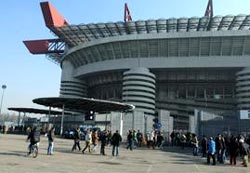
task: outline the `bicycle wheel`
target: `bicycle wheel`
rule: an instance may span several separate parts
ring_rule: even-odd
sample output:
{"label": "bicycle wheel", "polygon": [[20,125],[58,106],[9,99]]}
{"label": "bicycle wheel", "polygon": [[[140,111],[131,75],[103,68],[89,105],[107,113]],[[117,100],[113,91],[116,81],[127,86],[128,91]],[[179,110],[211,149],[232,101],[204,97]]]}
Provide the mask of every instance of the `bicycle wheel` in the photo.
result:
{"label": "bicycle wheel", "polygon": [[32,154],[33,158],[36,158],[38,155],[38,150],[37,146],[34,146]]}

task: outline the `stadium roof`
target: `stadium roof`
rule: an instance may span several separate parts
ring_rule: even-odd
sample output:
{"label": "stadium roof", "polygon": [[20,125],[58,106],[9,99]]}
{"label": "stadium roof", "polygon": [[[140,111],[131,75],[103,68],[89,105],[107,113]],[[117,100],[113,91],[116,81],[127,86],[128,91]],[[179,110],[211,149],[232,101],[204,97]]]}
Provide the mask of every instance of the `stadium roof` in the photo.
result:
{"label": "stadium roof", "polygon": [[72,25],[65,25],[58,27],[53,26],[53,32],[65,42],[70,46],[76,46],[82,43],[101,38],[117,36],[135,34],[165,33],[178,32],[184,32],[207,31],[216,31],[239,30],[249,30],[250,26],[250,15],[239,15],[235,16],[231,15],[223,16],[216,16],[212,18],[206,17],[197,18],[199,17],[184,18],[172,18],[168,19],[148,20],[131,21],[126,23],[122,22],[99,23]]}
{"label": "stadium roof", "polygon": [[[20,108],[15,107],[12,107],[8,108],[8,110],[20,112],[27,113],[25,112],[30,113],[41,114],[45,114],[49,115],[47,114],[54,115],[61,115],[62,113],[61,111],[47,110],[42,109],[30,108],[26,108],[18,107]],[[65,112],[65,114],[70,114],[72,113]]]}
{"label": "stadium roof", "polygon": [[[51,3],[47,2],[42,2],[40,3],[44,18],[45,24],[58,38],[41,40],[27,40],[23,42],[32,54],[46,54],[49,59],[57,63],[61,63],[65,54],[65,46],[72,48],[89,42],[106,38],[119,38],[121,36],[134,36],[141,35],[145,38],[149,38],[152,37],[161,39],[163,35],[170,36],[175,34],[172,33],[193,33],[197,32],[198,34],[202,32],[211,34],[210,36],[217,37],[213,34],[217,31],[225,31],[224,33],[219,32],[220,37],[227,33],[233,33],[228,31],[240,31],[238,33],[247,33],[242,31],[249,31],[250,27],[250,15],[243,15],[245,14],[236,15],[216,16],[212,17],[212,13],[210,16],[185,18],[187,17],[152,20],[141,20],[135,21],[99,23],[81,24],[71,24],[55,9]],[[210,10],[210,5],[212,9],[211,1],[209,1],[207,10]],[[92,52],[85,52],[86,56],[91,56]],[[186,34],[187,37],[192,37],[191,34]],[[78,53],[76,58],[81,57]],[[158,37],[157,33],[162,35]],[[151,36],[147,36],[148,33]],[[105,50],[107,50],[104,45]]]}
{"label": "stadium roof", "polygon": [[[56,9],[51,3],[47,2],[42,2],[40,3],[43,14],[45,24],[50,30],[71,47],[79,45],[81,43],[87,42],[96,39],[115,36],[133,34],[161,33],[176,32],[189,32],[200,31],[241,30],[249,30],[250,26],[250,15],[243,15],[243,14],[235,16],[231,15],[223,16],[217,16],[213,17],[212,1],[209,1],[207,7],[205,16],[200,18],[198,17],[194,17],[188,18],[184,17],[176,19],[176,18],[165,19],[151,20],[144,20],[132,21],[132,19],[125,22],[118,22],[82,24],[76,25],[70,24]],[[210,12],[211,11],[210,15],[206,12]],[[125,12],[126,10],[126,3],[125,5]]]}
{"label": "stadium roof", "polygon": [[105,112],[118,111],[128,111],[134,109],[134,106],[130,104],[128,104],[117,102],[103,100],[88,98],[71,98],[53,97],[50,97],[46,98],[38,98],[33,100],[33,102],[41,105],[59,108],[62,108],[64,104],[64,109],[66,109],[72,111],[81,112],[92,111],[101,113]]}

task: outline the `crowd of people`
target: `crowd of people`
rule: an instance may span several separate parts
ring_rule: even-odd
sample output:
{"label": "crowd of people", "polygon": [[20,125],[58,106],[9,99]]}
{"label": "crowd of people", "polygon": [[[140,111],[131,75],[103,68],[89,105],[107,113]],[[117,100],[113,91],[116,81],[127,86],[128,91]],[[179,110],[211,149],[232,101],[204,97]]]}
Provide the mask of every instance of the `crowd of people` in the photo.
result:
{"label": "crowd of people", "polygon": [[[74,137],[74,143],[72,148],[72,152],[78,148],[79,149],[77,150],[82,151],[83,155],[87,149],[89,153],[95,152],[98,144],[99,142],[101,143],[100,152],[103,155],[105,155],[105,146],[109,145],[113,146],[112,150],[112,154],[113,156],[117,156],[119,152],[119,147],[122,141],[122,137],[117,130],[112,134],[109,130],[105,131],[105,130],[100,132],[96,131],[87,130],[85,137],[85,145],[83,149],[81,149],[80,142],[81,141],[80,128],[76,128],[75,130]],[[160,131],[154,130],[153,131],[148,133],[144,136],[142,132],[139,130],[134,130],[132,129],[128,131],[126,140],[127,144],[126,148],[131,150],[132,151],[138,147],[146,146],[149,148],[155,149],[155,147],[157,147],[161,148],[164,140],[163,134]]]}
{"label": "crowd of people", "polygon": [[[206,137],[205,135],[199,139],[196,134],[188,133],[181,133],[173,131],[169,136],[171,141],[167,141],[173,146],[178,146],[183,149],[187,147],[192,147],[194,156],[198,156],[200,152],[202,158],[203,157],[206,158],[207,164],[210,164],[210,160],[212,159],[212,164],[216,166],[216,163],[225,164],[227,159],[231,165],[236,165],[237,157],[242,158],[242,165],[246,167],[248,166],[248,158],[250,154],[250,134],[247,138],[241,135],[235,136],[234,135],[228,136],[224,136],[220,134],[214,137]],[[81,148],[81,133],[80,128],[76,128],[74,134],[74,143],[71,150],[73,152],[78,149],[80,151],[84,154],[87,149],[89,153],[96,152],[100,141],[100,155],[106,155],[105,150],[105,146],[112,146],[112,156],[119,156],[119,147],[122,141],[122,137],[117,130],[112,134],[110,130],[98,131],[92,131],[88,129],[85,136],[85,146]],[[154,149],[157,147],[161,149],[163,145],[165,139],[162,132],[158,130],[153,130],[149,132],[144,135],[140,130],[136,130],[130,129],[127,134],[127,143],[126,148],[132,151],[135,149],[143,146]],[[48,141],[48,145],[47,154],[52,156],[54,146],[55,132],[54,134],[55,129],[52,127],[46,134]],[[29,148],[40,141],[40,134],[36,128],[32,128],[28,133],[28,138],[26,139],[30,141]]]}
{"label": "crowd of people", "polygon": [[86,131],[85,138],[85,145],[82,149],[80,142],[81,142],[81,133],[82,133],[79,127],[75,129],[74,136],[74,143],[72,148],[72,152],[76,150],[78,147],[78,150],[82,152],[84,154],[87,149],[89,153],[96,152],[99,142],[101,143],[100,148],[100,154],[102,155],[106,155],[105,150],[105,146],[110,145],[112,145],[112,155],[114,156],[118,156],[119,154],[119,148],[121,141],[122,143],[122,138],[117,129],[112,135],[111,131],[107,130],[102,131],[100,132],[97,130],[93,130],[93,131],[89,129]]}
{"label": "crowd of people", "polygon": [[207,164],[210,164],[210,160],[212,159],[212,164],[216,166],[216,163],[225,164],[227,159],[231,165],[236,165],[237,160],[237,156],[238,157],[242,158],[242,165],[246,167],[248,166],[248,158],[250,155],[250,134],[248,137],[241,135],[236,136],[232,135],[231,136],[218,134],[217,136],[213,137],[206,137],[205,135],[199,140],[196,134],[188,133],[181,133],[173,131],[170,135],[171,141],[171,145],[174,146],[180,146],[183,150],[185,146],[186,147],[192,147],[193,149],[193,154],[194,156],[198,156],[199,149],[201,149],[200,153],[202,157],[206,157],[207,159]]}
{"label": "crowd of people", "polygon": [[[105,150],[105,146],[112,146],[112,156],[119,156],[119,147],[122,141],[122,137],[117,130],[112,134],[110,130],[99,131],[97,130],[93,131],[89,129],[86,132],[84,142],[85,140],[85,145],[81,147],[82,140],[81,135],[82,132],[78,126],[74,131],[74,137],[73,135],[74,142],[71,151],[73,152],[78,149],[80,151],[84,154],[87,150],[90,153],[96,152],[98,144],[100,143],[100,155],[106,155]],[[140,130],[134,130],[130,129],[127,134],[127,146],[126,148],[132,151],[138,147],[146,146],[149,148],[155,149],[157,147],[161,148],[164,140],[163,134],[159,131],[155,130],[144,135]],[[30,142],[28,149],[30,150],[32,145],[39,144],[40,140],[40,131],[35,127],[31,128],[27,128],[27,135],[28,133],[27,141],[31,141]],[[55,133],[55,128],[52,127],[45,135],[48,139],[48,145],[47,154],[52,156],[54,147]]]}

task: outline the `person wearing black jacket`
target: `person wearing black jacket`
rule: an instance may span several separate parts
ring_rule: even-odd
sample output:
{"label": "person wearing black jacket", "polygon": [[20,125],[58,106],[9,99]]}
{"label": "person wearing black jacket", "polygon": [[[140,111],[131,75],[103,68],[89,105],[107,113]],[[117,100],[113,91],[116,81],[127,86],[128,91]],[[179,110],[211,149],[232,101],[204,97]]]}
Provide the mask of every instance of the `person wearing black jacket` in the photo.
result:
{"label": "person wearing black jacket", "polygon": [[230,160],[230,164],[236,165],[237,158],[239,149],[239,145],[238,140],[235,136],[232,136],[230,140],[229,146]]}
{"label": "person wearing black jacket", "polygon": [[100,137],[101,143],[100,154],[102,155],[106,155],[105,152],[105,146],[107,143],[108,138],[107,135],[108,137],[107,131],[103,131],[101,134],[101,139]]}
{"label": "person wearing black jacket", "polygon": [[204,134],[203,137],[201,141],[202,155],[202,157],[207,157],[207,149],[208,141],[206,136]]}
{"label": "person wearing black jacket", "polygon": [[111,144],[113,145],[112,152],[113,157],[114,156],[118,156],[119,152],[119,147],[120,143],[122,140],[122,138],[117,129],[116,131],[113,135],[111,139]]}
{"label": "person wearing black jacket", "polygon": [[74,144],[72,148],[72,153],[75,149],[76,151],[77,146],[80,152],[81,151],[80,142],[80,132],[81,134],[80,129],[79,127],[75,130],[74,137]]}
{"label": "person wearing black jacket", "polygon": [[30,141],[30,143],[28,147],[29,149],[28,155],[31,154],[31,150],[32,146],[40,142],[40,131],[36,129],[38,128],[34,127],[33,127],[29,134],[28,133],[27,141]]}

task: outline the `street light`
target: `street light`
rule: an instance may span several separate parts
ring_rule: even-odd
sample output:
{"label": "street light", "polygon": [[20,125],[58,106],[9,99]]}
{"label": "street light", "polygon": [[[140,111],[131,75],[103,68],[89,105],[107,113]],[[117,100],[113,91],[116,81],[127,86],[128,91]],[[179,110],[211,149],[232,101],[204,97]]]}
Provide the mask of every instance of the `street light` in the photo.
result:
{"label": "street light", "polygon": [[[8,87],[6,85],[2,85],[2,90],[3,88],[2,94],[0,108],[0,115],[1,117],[2,104],[3,104],[4,90]],[[3,119],[3,121],[4,121],[4,120]]]}

